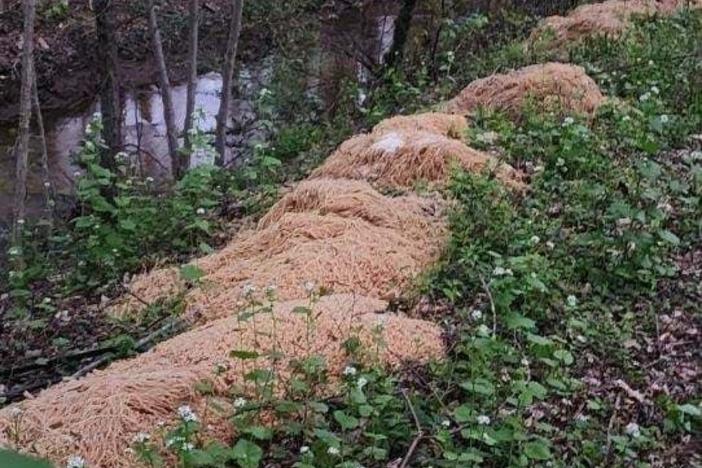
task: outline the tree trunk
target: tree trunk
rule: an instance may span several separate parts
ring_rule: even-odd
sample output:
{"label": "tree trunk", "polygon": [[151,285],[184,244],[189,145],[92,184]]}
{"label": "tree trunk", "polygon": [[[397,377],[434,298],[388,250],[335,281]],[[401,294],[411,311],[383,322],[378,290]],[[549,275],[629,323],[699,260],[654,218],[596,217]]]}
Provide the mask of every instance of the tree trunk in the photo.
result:
{"label": "tree trunk", "polygon": [[21,246],[22,237],[25,218],[25,204],[27,192],[27,181],[29,134],[32,109],[31,101],[34,69],[33,64],[34,32],[34,27],[36,8],[35,0],[23,0],[24,22],[21,65],[22,69],[21,73],[20,110],[18,139],[16,145],[16,173],[13,228],[12,233],[12,242],[14,246]]}
{"label": "tree trunk", "polygon": [[393,37],[393,44],[388,54],[386,63],[388,68],[394,67],[401,61],[411,25],[413,14],[417,1],[418,0],[404,0],[395,24],[395,29]]}
{"label": "tree trunk", "polygon": [[102,134],[107,150],[101,152],[101,165],[111,170],[116,170],[115,155],[122,148],[121,131],[121,107],[120,102],[117,57],[117,43],[115,35],[114,12],[112,4],[113,0],[93,0],[92,4],[95,16],[96,25],[97,53],[97,65],[100,82],[99,88],[103,130]]}
{"label": "tree trunk", "polygon": [[221,99],[219,111],[217,117],[217,121],[215,145],[218,153],[217,164],[223,166],[225,162],[226,148],[226,128],[229,117],[229,110],[231,99],[231,90],[236,60],[238,44],[241,28],[243,4],[244,0],[233,0],[230,25],[225,55],[225,63],[223,71],[223,77]]}
{"label": "tree trunk", "polygon": [[160,31],[158,25],[154,0],[149,0],[148,4],[149,26],[152,42],[153,53],[156,60],[159,73],[159,81],[160,91],[164,108],[164,118],[166,126],[167,140],[171,161],[171,170],[174,178],[177,179],[182,175],[182,167],[180,155],[178,153],[177,128],[176,128],[174,111],[171,93],[171,88],[163,50]]}
{"label": "tree trunk", "polygon": [[195,111],[195,97],[197,78],[198,46],[199,8],[199,0],[190,0],[189,9],[189,25],[190,31],[189,54],[189,74],[187,90],[186,107],[186,112],[184,124],[184,137],[187,150],[183,164],[186,169],[190,167],[190,157],[192,150],[189,132],[193,126],[193,115]]}
{"label": "tree trunk", "polygon": [[40,105],[38,90],[36,73],[33,73],[32,87],[33,101],[38,134],[39,134],[41,145],[41,156],[40,163],[42,174],[42,181],[45,200],[45,207],[47,220],[50,224],[53,223],[53,219],[54,197],[48,161],[48,151],[46,139],[46,135],[43,118]]}

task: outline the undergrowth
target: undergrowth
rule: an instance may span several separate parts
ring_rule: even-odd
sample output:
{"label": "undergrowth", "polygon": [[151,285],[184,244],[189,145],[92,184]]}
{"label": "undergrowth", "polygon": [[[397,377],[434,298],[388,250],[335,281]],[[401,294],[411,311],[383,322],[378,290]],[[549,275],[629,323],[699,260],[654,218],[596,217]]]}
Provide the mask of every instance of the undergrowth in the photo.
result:
{"label": "undergrowth", "polygon": [[[682,380],[672,367],[695,364],[694,353],[678,355],[660,344],[662,327],[671,325],[672,317],[693,329],[698,322],[698,285],[686,278],[680,256],[699,250],[702,225],[702,155],[689,135],[700,130],[700,65],[698,57],[702,22],[698,14],[684,13],[674,18],[643,21],[620,41],[594,40],[572,51],[574,60],[592,70],[609,94],[622,99],[605,105],[592,122],[575,115],[564,119],[526,111],[517,124],[498,114],[481,113],[473,121],[470,140],[500,153],[530,176],[530,191],[519,195],[507,190],[488,174],[457,173],[447,192],[457,203],[450,219],[451,239],[442,263],[425,280],[419,310],[438,318],[448,330],[448,358],[443,362],[393,375],[357,359],[353,339],[346,343],[349,360],[338,395],[324,398],[318,387],[328,379],[323,357],[313,355],[292,368],[294,386],[281,397],[269,391],[233,392],[230,419],[239,434],[230,446],[208,441],[191,409],[181,409],[180,424],[164,433],[170,453],[183,466],[258,466],[265,464],[304,467],[419,466],[680,466],[699,461],[692,442],[702,430],[699,382]],[[163,459],[146,435],[134,446],[143,459],[157,466]],[[275,376],[264,366],[245,377],[259,389],[270,388]],[[235,353],[233,359],[261,359],[254,349]],[[681,60],[664,60],[674,52]],[[277,424],[266,424],[272,412]]]}
{"label": "undergrowth", "polygon": [[[137,436],[133,448],[145,463],[155,466],[176,460],[179,466],[242,466],[350,467],[371,466],[682,466],[700,461],[694,445],[702,428],[698,373],[678,373],[678,369],[698,366],[694,352],[677,352],[675,346],[699,346],[699,277],[688,271],[681,258],[699,251],[702,234],[702,157],[698,134],[702,129],[701,14],[684,12],[672,18],[642,20],[619,40],[593,39],[570,50],[571,62],[584,65],[613,100],[591,121],[575,115],[563,119],[528,111],[516,123],[499,114],[481,113],[472,120],[470,142],[497,152],[530,177],[529,191],[517,195],[501,186],[490,174],[457,173],[446,193],[456,202],[450,221],[450,242],[441,264],[423,280],[418,311],[438,319],[447,330],[448,357],[443,362],[392,374],[363,358],[356,339],[344,343],[349,363],[338,393],[332,398],[322,391],[330,379],[323,357],[312,355],[291,365],[292,383],[283,395],[273,392],[278,375],[265,365],[246,375],[247,388],[232,388],[228,418],[238,435],[227,444],[210,440],[203,428],[207,421],[188,407],[180,407],[177,425]],[[151,237],[179,233],[169,253],[207,251],[212,234],[209,213],[217,207],[225,185],[211,169],[196,170],[180,183],[171,202],[143,200],[148,184],[122,188],[113,201],[99,201],[101,181],[119,176],[88,167],[81,192],[87,209],[77,218],[70,238],[62,244],[84,259],[86,270],[116,277],[133,268],[134,253]],[[397,75],[360,111],[371,124],[406,100],[408,110],[425,91],[444,96],[453,85],[425,86],[421,69],[409,88]],[[281,132],[277,144],[261,148],[260,170],[269,171],[283,161],[322,147],[325,133],[301,122]],[[492,69],[529,63],[520,46],[510,43],[483,63]],[[232,350],[232,362],[276,358],[250,350]],[[440,69],[451,77],[461,59],[447,55]],[[269,311],[273,305],[252,303],[243,320]],[[474,64],[456,73],[464,78],[487,71]],[[297,311],[313,321],[315,292],[311,292],[310,306]],[[198,390],[208,398],[212,387],[205,381]],[[465,29],[483,27],[475,18]],[[340,138],[349,128],[334,128]]]}

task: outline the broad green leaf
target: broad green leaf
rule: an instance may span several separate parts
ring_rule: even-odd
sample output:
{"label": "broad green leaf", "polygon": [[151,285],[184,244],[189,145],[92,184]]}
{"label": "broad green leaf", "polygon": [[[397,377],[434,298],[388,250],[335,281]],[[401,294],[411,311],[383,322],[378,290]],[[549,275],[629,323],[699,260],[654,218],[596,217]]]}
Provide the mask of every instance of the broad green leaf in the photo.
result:
{"label": "broad green leaf", "polygon": [[359,425],[359,420],[353,416],[347,414],[340,410],[338,410],[333,413],[335,419],[340,425],[344,430],[350,430],[355,428]]}
{"label": "broad green leaf", "polygon": [[245,439],[240,439],[233,448],[231,454],[241,468],[254,468],[258,467],[263,455],[263,450],[256,444]]}
{"label": "broad green leaf", "polygon": [[548,446],[545,442],[541,441],[534,441],[524,444],[524,452],[527,457],[534,460],[542,460],[540,461],[551,459],[552,455]]}
{"label": "broad green leaf", "polygon": [[203,277],[205,273],[200,268],[192,264],[188,264],[181,267],[180,272],[181,277],[187,281],[194,283],[198,281]]}

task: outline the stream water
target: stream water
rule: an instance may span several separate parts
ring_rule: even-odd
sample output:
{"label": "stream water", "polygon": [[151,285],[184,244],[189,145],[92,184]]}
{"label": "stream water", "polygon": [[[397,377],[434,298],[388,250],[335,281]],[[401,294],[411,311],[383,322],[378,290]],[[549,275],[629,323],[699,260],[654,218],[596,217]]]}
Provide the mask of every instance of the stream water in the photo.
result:
{"label": "stream water", "polygon": [[[170,164],[161,96],[156,87],[133,93],[127,93],[123,99],[122,132],[125,152],[135,155],[143,175],[160,179],[168,176]],[[46,134],[51,182],[59,199],[70,197],[78,170],[74,162],[76,153],[84,137],[86,127],[95,113],[100,111],[98,100],[77,114],[47,117]],[[230,128],[241,130],[229,144],[235,148],[250,144],[258,138],[264,138],[260,131],[250,128],[255,119],[254,104],[255,95],[268,74],[266,69],[255,71],[242,69],[239,98],[232,100]],[[0,223],[11,218],[14,184],[14,161],[12,150],[16,134],[13,122],[0,127]],[[219,109],[222,78],[218,73],[209,73],[198,77],[196,89],[196,108],[199,114],[194,124],[203,132],[213,132],[216,125],[216,115]],[[43,208],[41,171],[39,166],[40,150],[40,139],[33,134],[30,146],[30,166],[28,183],[29,193],[27,203],[29,217],[36,216]],[[183,85],[173,86],[171,91],[178,130],[182,131],[185,117],[187,86]],[[192,162],[193,166],[206,162],[196,157]]]}
{"label": "stream water", "polygon": [[[344,47],[348,48],[349,37],[353,37],[352,43],[361,44],[362,54],[380,64],[392,43],[395,17],[389,2],[366,15],[339,18],[327,31],[321,30],[319,50],[311,54],[315,59],[318,72],[309,79],[323,81],[321,88],[336,86],[331,82],[341,79],[337,69],[342,68],[346,76],[355,76],[360,86],[358,104],[362,106],[366,96],[362,90],[370,75],[363,61],[350,59],[347,52],[341,53]],[[162,179],[169,176],[170,164],[161,96],[156,85],[149,88],[125,93],[122,97],[122,130],[124,149],[136,160],[142,175]],[[82,143],[87,125],[99,109],[97,96],[93,102],[79,112],[45,115],[50,180],[56,194],[58,210],[71,200],[78,169],[74,162],[76,153]],[[227,143],[232,152],[230,159],[268,136],[263,128],[256,125],[257,119],[255,101],[261,90],[270,82],[273,67],[272,58],[253,65],[241,66],[230,112],[231,120],[228,125],[233,131]],[[15,164],[12,148],[16,138],[16,121],[0,122],[0,237],[12,218]],[[200,112],[196,124],[202,132],[214,132],[223,78],[217,73],[208,73],[197,78],[196,107]],[[30,144],[27,209],[27,216],[34,219],[43,213],[44,203],[42,172],[40,166],[40,141],[33,129]],[[185,117],[187,87],[183,84],[172,87],[171,91],[178,130],[182,130]],[[334,99],[323,92],[316,96],[322,100]],[[192,165],[205,162],[195,156]]]}

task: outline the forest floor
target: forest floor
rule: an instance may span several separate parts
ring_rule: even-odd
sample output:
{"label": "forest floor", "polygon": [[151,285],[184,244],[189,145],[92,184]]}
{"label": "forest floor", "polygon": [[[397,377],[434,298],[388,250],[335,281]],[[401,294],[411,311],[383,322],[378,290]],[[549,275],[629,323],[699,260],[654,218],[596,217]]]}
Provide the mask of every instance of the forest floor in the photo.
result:
{"label": "forest floor", "polygon": [[[466,142],[528,172],[530,189],[520,195],[506,190],[490,174],[456,173],[445,193],[454,203],[450,218],[450,242],[442,260],[409,295],[407,313],[439,324],[445,328],[448,351],[445,361],[396,373],[360,364],[344,375],[343,390],[334,398],[321,397],[315,386],[326,377],[322,356],[310,356],[296,371],[299,378],[284,400],[262,391],[236,406],[230,419],[239,435],[233,448],[211,441],[205,430],[182,416],[175,428],[154,430],[153,438],[161,433],[166,445],[144,439],[135,446],[145,458],[163,451],[187,465],[194,455],[208,461],[224,455],[244,466],[257,466],[259,461],[288,466],[427,466],[695,466],[701,464],[702,328],[702,240],[701,234],[702,160],[699,72],[702,16],[687,12],[673,18],[640,20],[620,41],[593,40],[569,49],[570,62],[584,66],[611,100],[591,119],[535,111],[527,106],[518,120],[489,110],[472,115]],[[90,307],[66,336],[80,342],[93,316]],[[164,312],[175,304],[165,304],[145,322],[145,332],[159,328]],[[62,306],[54,310],[50,300],[46,304],[52,324],[62,331]],[[512,61],[514,48],[502,56],[508,69],[523,66],[524,56]],[[174,434],[190,444],[188,450],[171,446]],[[94,328],[111,335],[121,330],[108,323]],[[32,359],[25,370],[48,365]],[[205,386],[197,390],[207,399],[213,388]],[[122,344],[110,343],[116,353]],[[269,425],[271,413],[278,423]]]}

